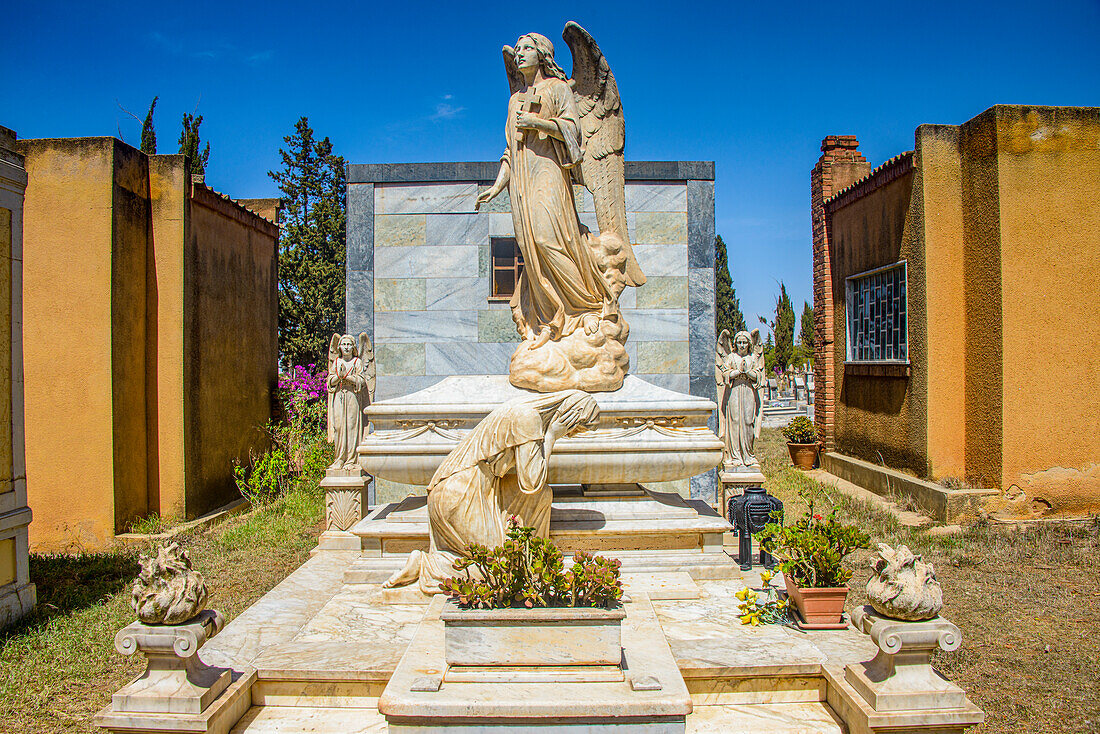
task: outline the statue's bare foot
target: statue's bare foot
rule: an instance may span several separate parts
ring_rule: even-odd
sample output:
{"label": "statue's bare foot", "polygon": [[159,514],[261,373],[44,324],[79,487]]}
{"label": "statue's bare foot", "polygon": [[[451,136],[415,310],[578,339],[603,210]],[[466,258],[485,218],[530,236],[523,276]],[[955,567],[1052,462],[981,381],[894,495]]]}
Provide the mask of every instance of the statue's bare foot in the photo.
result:
{"label": "statue's bare foot", "polygon": [[528,350],[536,350],[550,341],[551,335],[549,328],[543,328],[538,335],[528,346]]}
{"label": "statue's bare foot", "polygon": [[331,465],[327,467],[330,470],[337,470],[343,468],[343,463],[338,459],[331,464]]}
{"label": "statue's bare foot", "polygon": [[417,580],[419,576],[420,569],[423,552],[419,550],[413,550],[410,554],[404,567],[395,573],[386,581],[382,585],[383,588],[393,588],[407,585]]}
{"label": "statue's bare foot", "polygon": [[599,330],[599,318],[594,314],[586,314],[582,319],[585,335],[593,335]]}

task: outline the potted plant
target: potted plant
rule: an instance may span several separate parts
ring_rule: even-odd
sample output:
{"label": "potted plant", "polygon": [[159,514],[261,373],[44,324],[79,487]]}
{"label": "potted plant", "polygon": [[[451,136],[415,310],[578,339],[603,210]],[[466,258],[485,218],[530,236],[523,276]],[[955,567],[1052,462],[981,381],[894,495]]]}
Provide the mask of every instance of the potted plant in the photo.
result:
{"label": "potted plant", "polygon": [[621,621],[626,617],[620,602],[622,591],[619,575],[620,561],[574,552],[572,567],[566,571],[561,551],[548,539],[534,536],[534,528],[520,526],[512,519],[504,544],[491,550],[473,543],[454,566],[467,574],[446,579],[441,587],[450,598],[440,616],[444,624],[446,662],[451,665],[486,666],[515,665],[617,665],[621,660]]}
{"label": "potted plant", "polygon": [[843,628],[843,609],[848,591],[847,582],[853,573],[842,566],[842,559],[856,549],[869,547],[869,535],[854,525],[846,524],[837,520],[835,507],[825,516],[815,513],[813,502],[809,501],[809,511],[792,525],[786,526],[775,522],[767,524],[764,530],[755,536],[761,546],[780,559],[779,568],[783,574],[788,594],[801,618],[803,627],[811,629]]}
{"label": "potted plant", "polygon": [[804,416],[795,417],[787,426],[782,428],[782,432],[787,441],[787,445],[792,461],[796,468],[807,470],[812,469],[816,463],[819,449],[819,440],[814,422]]}

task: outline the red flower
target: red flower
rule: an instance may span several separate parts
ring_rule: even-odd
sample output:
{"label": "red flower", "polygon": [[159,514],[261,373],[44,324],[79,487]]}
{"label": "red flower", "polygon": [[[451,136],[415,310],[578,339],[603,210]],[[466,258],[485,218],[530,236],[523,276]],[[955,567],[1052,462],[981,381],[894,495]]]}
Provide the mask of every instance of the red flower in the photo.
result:
{"label": "red flower", "polygon": [[821,521],[825,518],[820,514],[816,514],[812,516],[815,521]]}

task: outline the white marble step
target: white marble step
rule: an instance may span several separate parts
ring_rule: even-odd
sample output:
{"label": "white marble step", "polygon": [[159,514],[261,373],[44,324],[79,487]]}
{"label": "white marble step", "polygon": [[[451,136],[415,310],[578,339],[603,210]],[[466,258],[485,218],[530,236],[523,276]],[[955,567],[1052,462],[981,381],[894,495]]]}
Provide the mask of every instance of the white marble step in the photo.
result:
{"label": "white marble step", "polygon": [[806,702],[799,703],[749,704],[696,705],[687,719],[686,734],[845,734],[846,728],[841,720],[825,702]]}
{"label": "white marble step", "polygon": [[310,707],[253,706],[232,729],[230,734],[368,734],[388,732],[386,720],[376,709],[357,709]]}

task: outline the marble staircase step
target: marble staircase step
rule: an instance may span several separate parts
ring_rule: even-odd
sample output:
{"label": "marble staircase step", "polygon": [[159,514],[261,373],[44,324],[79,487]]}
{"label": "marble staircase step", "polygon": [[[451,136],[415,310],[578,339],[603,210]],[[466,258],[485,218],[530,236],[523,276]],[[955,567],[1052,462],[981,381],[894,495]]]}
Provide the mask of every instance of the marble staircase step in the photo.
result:
{"label": "marble staircase step", "polygon": [[253,706],[232,729],[230,734],[286,734],[308,732],[312,734],[380,734],[388,731],[386,719],[375,709],[349,709],[318,707]]}
{"label": "marble staircase step", "polygon": [[696,705],[686,721],[686,733],[691,734],[845,734],[846,728],[842,721],[826,703],[820,702],[798,703]]}

